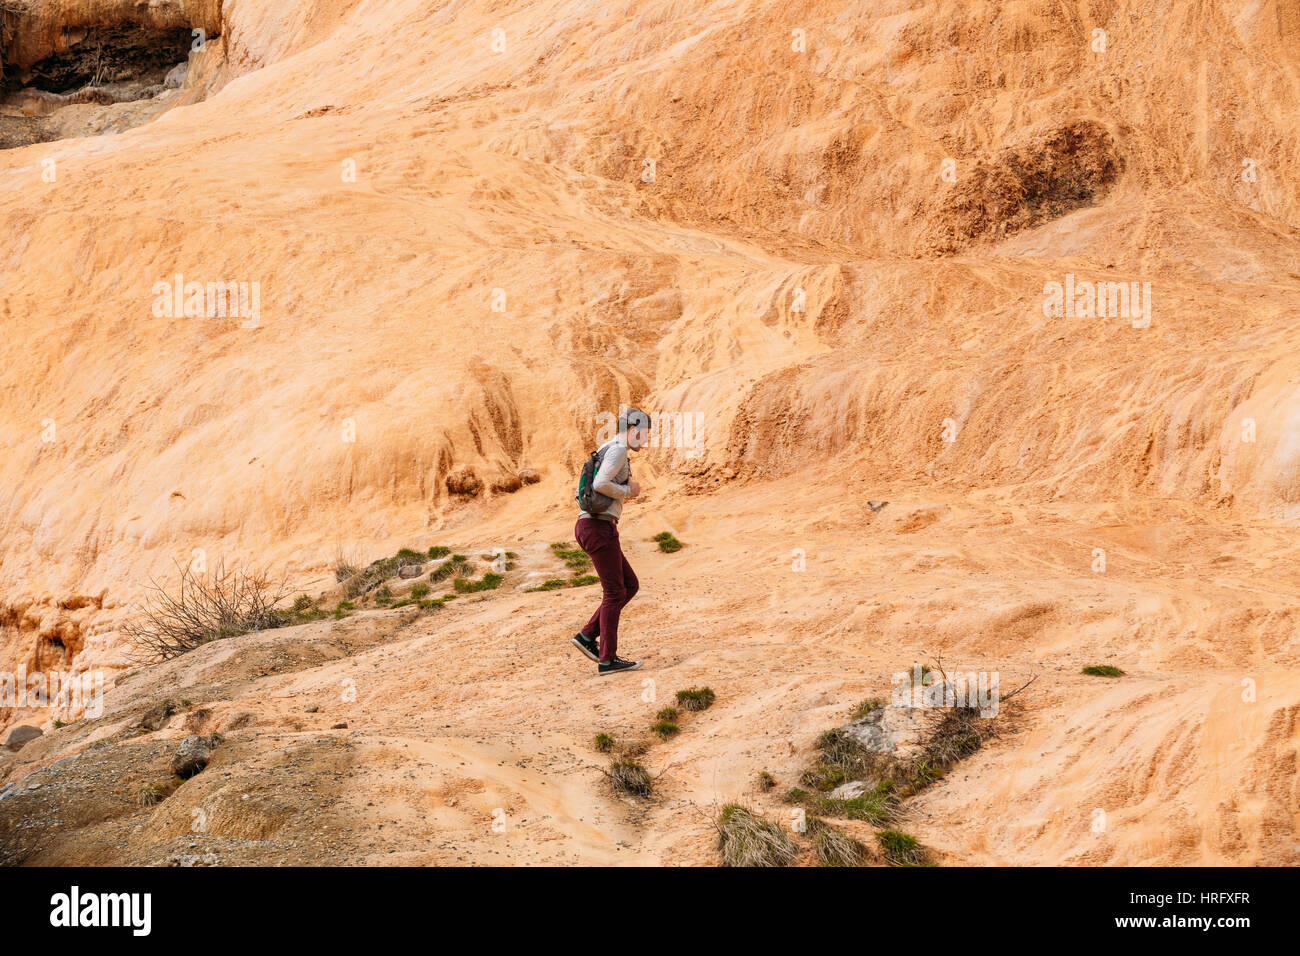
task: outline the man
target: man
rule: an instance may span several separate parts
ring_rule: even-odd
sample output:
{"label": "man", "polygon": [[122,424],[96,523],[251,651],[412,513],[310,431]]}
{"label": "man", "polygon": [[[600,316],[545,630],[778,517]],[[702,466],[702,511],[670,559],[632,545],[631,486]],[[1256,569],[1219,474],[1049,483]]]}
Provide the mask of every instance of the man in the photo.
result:
{"label": "man", "polygon": [[631,479],[629,451],[643,448],[649,441],[650,417],[642,411],[630,407],[620,415],[617,435],[600,447],[604,456],[591,484],[593,490],[614,500],[606,510],[595,515],[582,510],[575,527],[575,539],[591,559],[602,586],[602,602],[586,626],[573,639],[573,644],[590,659],[597,662],[600,676],[640,668],[640,662],[621,659],[617,655],[617,631],[621,610],[639,590],[638,579],[621,551],[618,528],[623,502],[640,494],[640,485]]}

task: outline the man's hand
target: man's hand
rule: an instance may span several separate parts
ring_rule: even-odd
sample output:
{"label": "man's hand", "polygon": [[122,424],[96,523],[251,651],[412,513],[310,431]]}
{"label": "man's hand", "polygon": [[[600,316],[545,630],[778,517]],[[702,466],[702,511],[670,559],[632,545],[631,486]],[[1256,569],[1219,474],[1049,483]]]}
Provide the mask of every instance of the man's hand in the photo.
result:
{"label": "man's hand", "polygon": [[630,480],[628,484],[628,491],[627,498],[633,498],[638,496],[641,491],[641,486],[634,480]]}

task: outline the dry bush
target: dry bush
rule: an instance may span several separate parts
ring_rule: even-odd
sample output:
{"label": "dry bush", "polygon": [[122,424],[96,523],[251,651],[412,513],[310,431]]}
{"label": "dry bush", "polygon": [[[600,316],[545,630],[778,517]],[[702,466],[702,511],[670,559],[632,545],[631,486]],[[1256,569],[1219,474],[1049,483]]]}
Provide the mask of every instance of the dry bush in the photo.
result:
{"label": "dry bush", "polygon": [[483,483],[471,467],[465,467],[447,476],[445,483],[449,494],[470,497],[477,497],[483,489]]}
{"label": "dry bush", "polygon": [[702,711],[708,709],[714,702],[716,697],[711,688],[705,687],[703,688],[693,688],[676,692],[676,698],[677,704],[687,711]]}
{"label": "dry bush", "polygon": [[623,756],[612,761],[608,773],[611,783],[616,791],[637,796],[649,796],[652,789],[652,780],[649,774],[641,764],[629,757]]}
{"label": "dry bush", "polygon": [[781,826],[736,803],[723,806],[716,825],[719,835],[719,843],[724,865],[735,867],[778,867],[792,865],[798,856],[798,846]]}
{"label": "dry bush", "polygon": [[814,857],[820,865],[834,867],[859,866],[867,860],[867,849],[858,840],[816,818],[809,818],[808,823],[808,833],[812,837]]}
{"label": "dry bush", "polygon": [[153,594],[142,618],[128,623],[123,630],[129,645],[144,659],[152,660],[172,658],[214,640],[279,626],[286,622],[286,616],[274,608],[287,595],[283,584],[273,585],[266,572],[259,569],[229,569],[220,559],[208,575],[197,574],[190,565],[180,567],[180,585],[174,594],[151,581]]}
{"label": "dry bush", "polygon": [[357,567],[349,555],[345,554],[341,546],[337,552],[334,570],[335,579],[337,583],[343,583],[361,573],[361,569]]}
{"label": "dry bush", "polygon": [[492,491],[499,494],[506,493],[513,493],[521,489],[523,485],[522,481],[515,475],[504,475],[493,482],[491,486]]}

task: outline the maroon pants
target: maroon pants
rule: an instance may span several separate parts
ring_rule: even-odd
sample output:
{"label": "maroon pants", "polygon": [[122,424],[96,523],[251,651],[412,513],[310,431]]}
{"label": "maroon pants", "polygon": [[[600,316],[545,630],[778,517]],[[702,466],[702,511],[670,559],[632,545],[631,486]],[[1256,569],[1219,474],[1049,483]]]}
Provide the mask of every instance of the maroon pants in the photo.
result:
{"label": "maroon pants", "polygon": [[591,559],[601,583],[603,593],[601,604],[582,631],[586,636],[599,639],[599,657],[602,662],[614,661],[617,648],[617,631],[621,610],[639,590],[639,581],[621,550],[617,525],[611,521],[594,518],[580,518],[575,527],[575,537],[579,545]]}

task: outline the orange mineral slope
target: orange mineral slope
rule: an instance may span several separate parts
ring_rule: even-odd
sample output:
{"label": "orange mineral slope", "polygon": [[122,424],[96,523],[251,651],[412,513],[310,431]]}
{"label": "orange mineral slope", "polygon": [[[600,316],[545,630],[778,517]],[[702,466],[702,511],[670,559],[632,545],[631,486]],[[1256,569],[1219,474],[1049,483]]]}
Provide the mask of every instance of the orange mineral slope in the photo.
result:
{"label": "orange mineral slope", "polygon": [[[627,534],[673,529],[691,548],[644,576],[687,616],[665,622],[648,596],[629,619],[660,652],[661,681],[707,679],[721,694],[710,735],[681,741],[680,798],[705,803],[734,796],[752,771],[746,742],[763,722],[799,748],[926,651],[1019,675],[1039,672],[1023,727],[923,798],[920,835],[959,862],[1296,862],[1297,854],[1296,518],[1300,517],[1300,179],[1300,9],[1288,2],[753,3],[241,3],[176,7],[216,35],[170,109],[118,135],[64,139],[0,152],[0,393],[0,626],[4,666],[82,671],[125,665],[120,625],[149,582],[200,550],[274,568],[319,588],[340,548],[368,560],[405,544],[543,542],[569,536],[571,479],[605,412],[624,402],[692,418],[700,446],[647,452],[648,494]],[[499,721],[546,720],[557,605],[518,593],[519,648],[538,668],[525,687],[505,678],[481,704]],[[166,290],[185,282],[246,284],[241,315],[196,319]],[[701,846],[700,821],[668,814],[660,845]],[[1133,679],[1106,685],[1077,676],[1084,663],[1119,663]],[[6,64],[48,53],[20,29]],[[0,709],[3,724],[51,722],[47,711]],[[471,648],[456,643],[439,668],[472,668]],[[580,744],[592,729],[577,719],[564,731]],[[510,492],[524,468],[542,481]]]}

